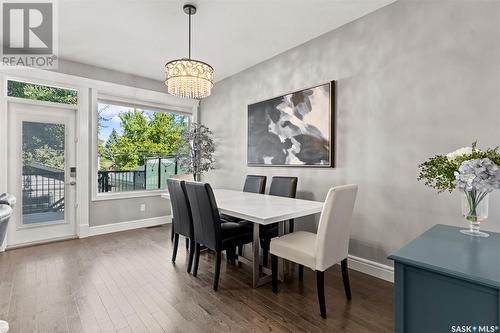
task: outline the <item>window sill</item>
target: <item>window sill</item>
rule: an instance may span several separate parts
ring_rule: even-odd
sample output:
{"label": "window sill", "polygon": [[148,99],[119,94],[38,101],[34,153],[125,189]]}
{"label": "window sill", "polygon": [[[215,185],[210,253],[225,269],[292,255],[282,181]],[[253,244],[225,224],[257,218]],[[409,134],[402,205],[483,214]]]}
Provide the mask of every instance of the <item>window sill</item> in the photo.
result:
{"label": "window sill", "polygon": [[147,197],[157,197],[164,193],[168,193],[167,188],[162,190],[151,190],[143,191],[125,192],[119,193],[121,192],[116,192],[104,193],[94,194],[92,198],[92,202],[99,201],[116,200],[125,199],[129,199]]}

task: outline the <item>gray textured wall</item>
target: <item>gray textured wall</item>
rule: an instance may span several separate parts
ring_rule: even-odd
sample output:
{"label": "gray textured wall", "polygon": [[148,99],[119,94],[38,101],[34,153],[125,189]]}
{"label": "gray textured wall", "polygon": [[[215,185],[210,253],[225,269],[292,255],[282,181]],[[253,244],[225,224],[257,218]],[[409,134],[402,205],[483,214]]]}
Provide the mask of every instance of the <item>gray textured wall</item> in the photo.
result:
{"label": "gray textured wall", "polygon": [[[359,183],[359,193],[355,210],[350,247],[350,254],[387,264],[386,256],[434,224],[441,223],[466,227],[460,215],[459,193],[439,195],[416,180],[418,164],[436,153],[445,153],[479,140],[480,146],[494,146],[500,144],[500,1],[411,1],[401,0],[216,84],[213,95],[202,101],[200,111],[201,121],[215,131],[217,138],[218,169],[204,178],[218,187],[241,189],[245,174],[290,175],[299,176],[299,197],[323,201],[329,187],[349,183]],[[246,167],[246,116],[247,104],[319,84],[330,80],[338,80],[337,90],[336,169],[260,167]],[[500,231],[500,190],[490,198],[490,220],[483,225],[485,229]],[[302,227],[309,228],[313,225],[310,218]]]}
{"label": "gray textured wall", "polygon": [[[170,213],[170,202],[157,196],[152,197],[143,197],[126,199],[99,201],[91,202],[89,218],[90,222],[90,226],[94,226],[129,221],[138,220],[169,215]],[[145,203],[146,211],[142,212],[140,210],[140,205]]]}

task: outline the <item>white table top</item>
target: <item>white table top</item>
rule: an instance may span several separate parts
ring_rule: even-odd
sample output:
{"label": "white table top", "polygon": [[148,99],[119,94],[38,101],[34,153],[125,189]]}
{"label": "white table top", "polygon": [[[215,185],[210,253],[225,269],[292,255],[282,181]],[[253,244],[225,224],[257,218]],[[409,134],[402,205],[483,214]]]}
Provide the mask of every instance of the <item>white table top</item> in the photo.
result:
{"label": "white table top", "polygon": [[[264,225],[314,214],[322,212],[323,202],[288,198],[276,196],[258,194],[224,189],[214,189],[214,193],[220,213],[229,215]],[[162,193],[162,198],[170,199],[170,195],[167,193]]]}

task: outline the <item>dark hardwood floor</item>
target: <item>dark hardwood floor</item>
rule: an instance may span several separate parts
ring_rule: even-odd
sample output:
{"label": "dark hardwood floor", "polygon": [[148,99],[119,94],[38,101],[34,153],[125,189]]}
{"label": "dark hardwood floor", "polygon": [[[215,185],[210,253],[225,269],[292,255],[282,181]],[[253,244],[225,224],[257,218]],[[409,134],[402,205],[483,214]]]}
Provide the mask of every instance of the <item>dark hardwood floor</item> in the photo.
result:
{"label": "dark hardwood floor", "polygon": [[239,267],[223,264],[218,293],[212,290],[214,255],[203,251],[197,279],[186,272],[184,239],[180,243],[176,265],[171,262],[170,226],[137,230],[12,250],[0,254],[0,318],[9,321],[11,329],[8,333],[27,332],[224,332],[393,332],[393,284],[350,270],[352,302],[346,301],[343,289],[340,266],[333,267],[325,275],[328,320],[320,317],[317,299],[315,273],[305,268],[303,282],[299,282],[297,273],[280,286],[280,294],[272,294],[270,283],[255,290],[251,288],[251,269],[243,265]]}

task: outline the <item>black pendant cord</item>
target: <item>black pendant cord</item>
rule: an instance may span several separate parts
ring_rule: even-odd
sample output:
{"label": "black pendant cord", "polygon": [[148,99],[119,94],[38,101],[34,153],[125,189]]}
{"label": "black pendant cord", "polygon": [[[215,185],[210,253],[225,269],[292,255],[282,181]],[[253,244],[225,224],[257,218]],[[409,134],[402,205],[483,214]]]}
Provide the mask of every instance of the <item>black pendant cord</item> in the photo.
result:
{"label": "black pendant cord", "polygon": [[191,59],[191,11],[190,9],[188,16],[189,17],[188,22],[189,26],[188,31],[189,31],[188,36],[189,34],[188,41],[188,59]]}

